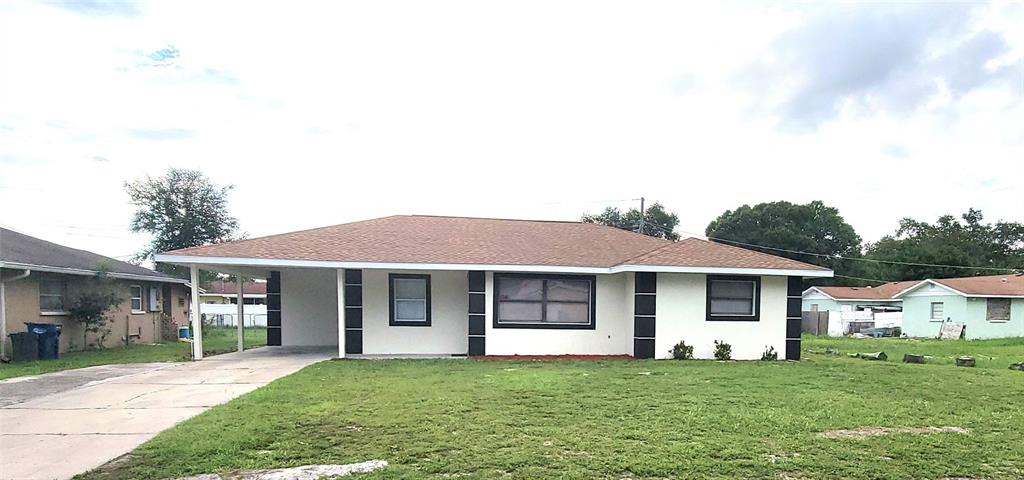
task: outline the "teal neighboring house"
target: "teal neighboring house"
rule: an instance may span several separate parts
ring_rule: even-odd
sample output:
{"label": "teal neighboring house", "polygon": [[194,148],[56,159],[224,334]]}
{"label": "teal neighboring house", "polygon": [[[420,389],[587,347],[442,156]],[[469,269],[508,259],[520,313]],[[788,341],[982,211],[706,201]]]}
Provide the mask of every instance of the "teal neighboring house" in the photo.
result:
{"label": "teal neighboring house", "polygon": [[902,325],[903,333],[912,337],[936,337],[944,321],[965,325],[964,336],[968,339],[1000,338],[1009,337],[1024,337],[1024,276],[1017,274],[923,280],[893,296],[902,300],[903,314]]}

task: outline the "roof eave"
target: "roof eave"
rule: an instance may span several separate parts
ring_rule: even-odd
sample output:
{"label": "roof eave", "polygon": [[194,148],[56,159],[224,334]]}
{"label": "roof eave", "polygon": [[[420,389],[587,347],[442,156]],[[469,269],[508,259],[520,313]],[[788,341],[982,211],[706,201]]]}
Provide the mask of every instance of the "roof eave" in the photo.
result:
{"label": "roof eave", "polygon": [[[72,268],[30,264],[3,261],[5,262],[0,262],[0,268],[27,269],[27,270],[52,273],[87,276],[99,275],[100,271]],[[134,274],[119,272],[105,272],[105,274],[112,278],[127,280],[139,280],[172,283],[186,284],[188,280],[167,276]]]}
{"label": "roof eave", "polygon": [[541,265],[515,264],[420,263],[305,260],[237,257],[213,257],[185,255],[156,254],[155,261],[186,266],[196,265],[243,267],[341,268],[365,269],[442,270],[481,270],[568,273],[606,274],[626,272],[646,272],[766,275],[812,277],[833,277],[833,271],[827,270],[784,269],[758,268],[714,267],[639,265],[624,264],[607,267],[597,266]]}

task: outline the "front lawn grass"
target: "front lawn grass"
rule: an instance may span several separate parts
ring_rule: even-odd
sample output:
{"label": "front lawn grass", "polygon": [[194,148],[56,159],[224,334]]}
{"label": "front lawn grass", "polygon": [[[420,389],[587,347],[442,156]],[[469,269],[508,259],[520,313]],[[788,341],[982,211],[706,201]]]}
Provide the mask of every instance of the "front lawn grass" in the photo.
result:
{"label": "front lawn grass", "polygon": [[[62,353],[58,360],[45,360],[0,364],[0,379],[29,375],[33,375],[71,369],[110,364],[182,361],[191,359],[190,343],[184,342],[164,342],[156,344],[140,344]],[[237,331],[233,328],[213,328],[207,327],[204,331],[204,340],[203,349],[205,355],[213,355],[235,351],[237,347]],[[245,344],[247,348],[266,345],[266,328],[245,328]]]}
{"label": "front lawn grass", "polygon": [[[1024,477],[1024,373],[994,368],[960,368],[943,364],[916,365],[810,354],[802,362],[614,361],[342,360],[315,364],[161,433],[125,459],[85,475],[84,479],[128,478],[161,479],[201,473],[383,459],[391,465],[361,478],[510,478],[644,479],[667,478],[774,478],[940,479],[948,477],[1007,479]],[[870,426],[957,426],[969,433],[894,434],[856,439],[822,438],[819,432]]]}

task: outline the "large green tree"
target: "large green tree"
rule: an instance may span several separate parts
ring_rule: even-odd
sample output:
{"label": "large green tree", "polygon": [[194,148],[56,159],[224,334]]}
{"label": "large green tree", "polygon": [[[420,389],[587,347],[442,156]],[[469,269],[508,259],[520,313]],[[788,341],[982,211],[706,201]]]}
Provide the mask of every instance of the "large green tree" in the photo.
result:
{"label": "large green tree", "polygon": [[[584,214],[580,220],[586,223],[596,223],[632,231],[637,231],[646,235],[672,240],[676,240],[680,237],[674,230],[679,221],[677,214],[668,211],[658,202],[653,202],[642,214],[638,208],[631,208],[624,213],[616,207],[607,207],[601,214]],[[641,216],[644,221],[641,229]]]}
{"label": "large green tree", "polygon": [[[785,201],[776,201],[752,206],[746,205],[725,212],[707,226],[705,233],[712,240],[743,247],[831,268],[838,274],[849,276],[859,276],[860,270],[856,262],[841,257],[857,258],[861,256],[861,239],[835,208],[826,205],[820,201],[813,201],[807,204],[796,204]],[[827,282],[821,281],[817,283],[858,284],[854,279],[836,278]]]}
{"label": "large green tree", "polygon": [[[218,186],[198,170],[172,168],[165,174],[158,177],[149,177],[126,183],[125,187],[133,205],[137,207],[130,224],[132,232],[145,232],[152,235],[152,242],[138,255],[138,259],[148,259],[159,252],[222,242],[235,238],[239,225],[237,219],[231,216],[228,210],[228,194],[233,186]],[[157,263],[157,270],[179,276],[188,276],[185,268]]]}
{"label": "large green tree", "polygon": [[[873,278],[893,280],[907,280],[929,278],[942,278],[1001,273],[1006,271],[996,269],[1008,268],[1024,270],[1024,224],[1016,222],[983,223],[984,217],[980,210],[970,209],[958,218],[952,215],[941,216],[934,224],[907,218],[902,219],[895,233],[867,246],[866,257],[873,260],[902,263],[871,263],[869,271]],[[909,265],[905,263],[920,264],[969,266],[986,268],[958,268],[921,265]]]}

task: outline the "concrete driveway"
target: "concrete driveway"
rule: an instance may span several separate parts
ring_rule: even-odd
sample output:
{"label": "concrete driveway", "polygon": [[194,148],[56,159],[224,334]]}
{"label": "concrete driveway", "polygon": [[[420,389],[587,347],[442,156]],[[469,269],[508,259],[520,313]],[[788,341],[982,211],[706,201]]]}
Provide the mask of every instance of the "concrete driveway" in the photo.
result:
{"label": "concrete driveway", "polygon": [[64,479],[89,470],[132,450],[158,433],[215,405],[221,404],[313,363],[334,357],[338,349],[293,349],[278,347],[264,347],[251,350],[209,357],[199,362],[135,364],[100,366],[29,377],[11,379],[0,382],[0,479]]}

